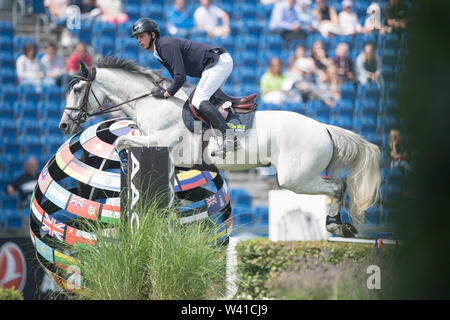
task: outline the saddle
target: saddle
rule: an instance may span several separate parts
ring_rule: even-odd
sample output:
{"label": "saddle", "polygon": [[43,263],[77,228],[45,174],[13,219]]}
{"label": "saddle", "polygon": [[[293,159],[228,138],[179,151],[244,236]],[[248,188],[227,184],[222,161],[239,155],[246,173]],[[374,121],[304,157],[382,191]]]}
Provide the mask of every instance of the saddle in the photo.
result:
{"label": "saddle", "polygon": [[[256,100],[257,94],[252,94],[248,96],[242,97],[231,97],[225,93],[219,88],[213,95],[210,99],[211,103],[218,108],[224,120],[227,120],[230,111],[234,114],[242,114],[249,113],[256,110],[257,106]],[[209,121],[206,120],[201,114],[192,104],[192,100],[195,90],[190,94],[188,101],[189,103],[189,110],[192,116],[195,120],[199,120],[209,126]]]}

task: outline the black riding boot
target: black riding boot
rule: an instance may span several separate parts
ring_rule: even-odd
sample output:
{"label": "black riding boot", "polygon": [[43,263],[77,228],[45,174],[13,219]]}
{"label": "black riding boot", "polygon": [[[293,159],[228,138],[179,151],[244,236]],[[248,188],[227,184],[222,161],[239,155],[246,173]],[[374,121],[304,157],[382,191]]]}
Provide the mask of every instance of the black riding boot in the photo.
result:
{"label": "black riding boot", "polygon": [[[223,144],[222,149],[217,152],[224,157],[227,151],[234,151],[239,149],[240,145],[236,136],[233,142],[233,137],[228,130],[232,130],[228,126],[217,108],[210,102],[205,100],[200,103],[199,110],[211,123],[214,128],[220,130],[223,136]],[[215,156],[214,152],[212,155]]]}

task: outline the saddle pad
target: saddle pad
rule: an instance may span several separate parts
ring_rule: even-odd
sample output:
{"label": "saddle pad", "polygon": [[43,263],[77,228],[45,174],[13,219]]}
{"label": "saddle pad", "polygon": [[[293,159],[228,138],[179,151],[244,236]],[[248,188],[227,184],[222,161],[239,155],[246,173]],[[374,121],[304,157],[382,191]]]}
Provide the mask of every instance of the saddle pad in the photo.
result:
{"label": "saddle pad", "polygon": [[[235,114],[229,111],[226,121],[229,127],[235,130],[236,133],[244,133],[248,129],[252,127],[255,111],[254,112]],[[186,101],[183,107],[182,116],[184,123],[189,130],[194,133],[194,123],[195,121],[190,112],[189,107],[189,101]],[[207,129],[202,123],[203,130]]]}

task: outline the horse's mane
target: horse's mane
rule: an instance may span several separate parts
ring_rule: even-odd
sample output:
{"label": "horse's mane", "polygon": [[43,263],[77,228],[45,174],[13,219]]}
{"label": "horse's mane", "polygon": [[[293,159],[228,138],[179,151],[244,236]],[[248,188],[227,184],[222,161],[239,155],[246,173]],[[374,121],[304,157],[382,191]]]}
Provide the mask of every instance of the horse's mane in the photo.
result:
{"label": "horse's mane", "polygon": [[154,83],[159,80],[163,78],[161,75],[156,72],[139,65],[130,59],[111,56],[106,56],[96,62],[96,68],[108,68],[119,69],[127,71],[133,73],[145,76],[150,78],[150,80]]}
{"label": "horse's mane", "polygon": [[[104,57],[96,62],[96,68],[110,68],[124,70],[135,74],[142,75],[150,79],[154,83],[161,81],[159,84],[166,89],[168,88],[171,82],[169,79],[163,77],[157,72],[146,68],[127,58],[121,58],[108,55]],[[183,88],[188,89],[193,89],[195,86],[185,81]]]}
{"label": "horse's mane", "polygon": [[[168,79],[163,77],[157,72],[146,68],[142,66],[127,58],[121,58],[107,55],[96,62],[95,65],[96,68],[108,68],[121,70],[133,73],[137,75],[141,75],[148,79],[155,84],[157,83],[165,89],[169,88],[171,81]],[[187,95],[193,90],[195,86],[191,84],[186,81],[182,87]],[[81,79],[74,77],[69,83],[67,89],[69,91],[71,91],[74,85],[78,83]],[[87,69],[83,69],[77,74],[87,78],[89,72]]]}

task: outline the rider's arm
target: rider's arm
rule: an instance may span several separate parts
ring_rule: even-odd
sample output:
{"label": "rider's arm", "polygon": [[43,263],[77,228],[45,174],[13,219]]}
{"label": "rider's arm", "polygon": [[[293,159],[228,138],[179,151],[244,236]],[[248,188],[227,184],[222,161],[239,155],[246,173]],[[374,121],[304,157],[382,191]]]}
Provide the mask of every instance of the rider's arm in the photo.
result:
{"label": "rider's arm", "polygon": [[171,84],[167,90],[167,93],[171,96],[175,95],[177,91],[181,88],[184,83],[186,79],[186,72],[181,51],[180,47],[172,44],[168,44],[162,51],[161,53],[164,57],[164,59],[168,64],[171,68],[172,74],[173,79]]}

